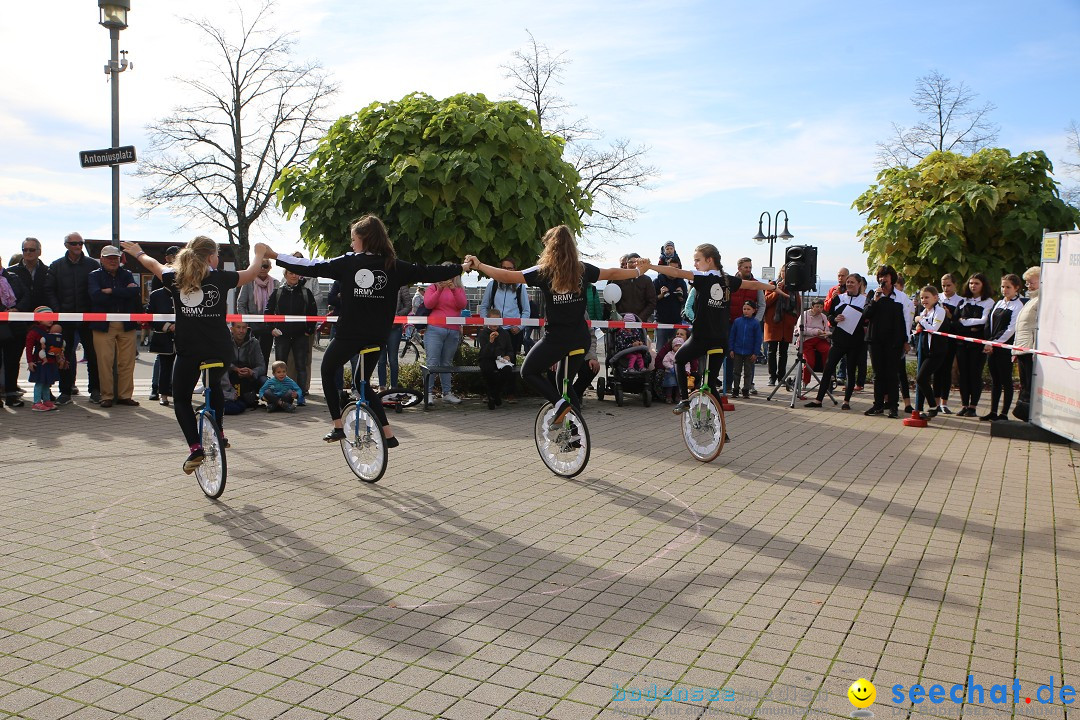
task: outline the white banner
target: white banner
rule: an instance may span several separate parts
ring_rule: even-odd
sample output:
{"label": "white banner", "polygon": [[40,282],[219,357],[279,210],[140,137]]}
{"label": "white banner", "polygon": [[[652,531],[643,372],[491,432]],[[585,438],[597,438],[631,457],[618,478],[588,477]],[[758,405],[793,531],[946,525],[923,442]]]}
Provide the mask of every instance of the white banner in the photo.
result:
{"label": "white banner", "polygon": [[[1080,356],[1080,242],[1080,232],[1047,234],[1043,241],[1040,296],[1036,349],[1073,357]],[[1036,355],[1031,400],[1031,423],[1076,442],[1080,442],[1080,361],[1042,357]]]}

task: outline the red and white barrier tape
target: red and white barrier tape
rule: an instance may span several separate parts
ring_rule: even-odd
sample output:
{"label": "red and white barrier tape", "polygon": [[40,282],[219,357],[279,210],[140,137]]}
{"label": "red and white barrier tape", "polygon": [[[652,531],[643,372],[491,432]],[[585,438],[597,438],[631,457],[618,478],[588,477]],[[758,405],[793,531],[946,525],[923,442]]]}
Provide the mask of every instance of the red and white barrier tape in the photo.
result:
{"label": "red and white barrier tape", "polygon": [[936,331],[927,331],[933,334],[973,343],[977,344],[988,345],[995,348],[1000,348],[1021,351],[1027,354],[1036,354],[1044,356],[1057,358],[1071,361],[1080,362],[1080,357],[1075,357],[1004,343]]}
{"label": "red and white barrier tape", "polygon": [[[0,322],[32,322],[36,321],[49,322],[175,322],[175,314],[119,313],[86,313],[68,312],[54,313],[0,312]],[[338,322],[338,316],[310,316],[288,315],[228,314],[225,319],[229,322],[241,321],[251,323],[316,322]],[[500,318],[484,318],[477,316],[446,318],[440,322],[446,325],[495,326],[543,326],[546,322],[542,319]],[[942,336],[973,343],[1078,362],[1080,358],[1041,350],[937,331],[927,331]],[[682,324],[590,320],[589,325],[595,328],[620,329],[665,329],[690,328],[690,325]],[[429,316],[405,316],[395,316],[394,322],[400,324],[429,325]]]}
{"label": "red and white barrier tape", "polygon": [[[121,313],[89,313],[67,312],[54,313],[0,312],[0,321],[29,322],[175,322],[175,314]],[[338,316],[310,316],[288,315],[228,314],[225,319],[229,322],[241,321],[250,323],[317,322],[338,322]],[[542,319],[498,318],[466,317],[449,317],[439,322],[445,325],[496,326],[542,326],[547,323]],[[680,324],[613,321],[588,321],[592,327],[619,329],[663,329],[690,328],[690,325]],[[429,325],[429,316],[404,316],[395,316],[394,322],[400,324]]]}

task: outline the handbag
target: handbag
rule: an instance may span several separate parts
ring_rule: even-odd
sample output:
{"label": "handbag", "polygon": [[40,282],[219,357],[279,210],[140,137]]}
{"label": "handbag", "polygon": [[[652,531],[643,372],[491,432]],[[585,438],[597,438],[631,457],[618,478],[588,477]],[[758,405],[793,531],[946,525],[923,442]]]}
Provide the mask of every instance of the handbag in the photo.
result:
{"label": "handbag", "polygon": [[172,333],[157,331],[152,331],[148,345],[149,352],[159,354],[175,354],[174,338]]}

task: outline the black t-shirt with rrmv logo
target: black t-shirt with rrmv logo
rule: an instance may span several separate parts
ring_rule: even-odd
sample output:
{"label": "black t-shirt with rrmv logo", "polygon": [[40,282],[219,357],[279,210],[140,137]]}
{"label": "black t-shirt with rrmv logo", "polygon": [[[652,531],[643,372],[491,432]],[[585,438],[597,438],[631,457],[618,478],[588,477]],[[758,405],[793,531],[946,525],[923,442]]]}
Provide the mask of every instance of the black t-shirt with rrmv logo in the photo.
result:
{"label": "black t-shirt with rrmv logo", "polygon": [[541,272],[538,265],[522,271],[527,284],[540,289],[546,310],[546,323],[549,331],[561,331],[583,329],[587,332],[587,303],[584,292],[585,287],[598,281],[600,272],[599,268],[587,263],[582,263],[584,269],[582,282],[576,291],[564,294],[553,293],[547,276]]}
{"label": "black t-shirt with rrmv logo", "polygon": [[281,255],[277,257],[277,265],[302,276],[331,278],[340,282],[340,303],[338,310],[337,335],[373,343],[384,343],[393,324],[399,288],[419,282],[437,282],[450,279],[462,273],[460,265],[422,265],[396,260],[387,268],[385,258],[380,255],[350,253],[328,260],[317,260]]}
{"label": "black t-shirt with rrmv logo", "polygon": [[180,355],[204,359],[219,359],[227,362],[231,358],[233,345],[226,321],[228,292],[239,284],[239,273],[232,271],[211,270],[203,280],[200,289],[193,293],[183,293],[177,285],[175,270],[165,270],[162,274],[162,284],[172,296],[176,317],[176,325],[174,333],[176,351]]}
{"label": "black t-shirt with rrmv logo", "polygon": [[695,290],[695,318],[693,324],[693,335],[715,340],[722,345],[728,343],[730,327],[730,312],[729,307],[731,295],[741,287],[741,277],[728,275],[715,270],[703,273],[694,269],[692,285]]}

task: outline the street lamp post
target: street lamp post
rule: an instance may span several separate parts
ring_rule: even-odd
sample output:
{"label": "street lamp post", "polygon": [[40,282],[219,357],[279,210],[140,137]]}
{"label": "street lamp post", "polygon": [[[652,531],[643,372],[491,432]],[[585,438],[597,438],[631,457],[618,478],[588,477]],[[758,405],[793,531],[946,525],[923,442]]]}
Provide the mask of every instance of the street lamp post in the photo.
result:
{"label": "street lamp post", "polygon": [[[775,225],[779,226],[779,217],[782,212],[784,216],[784,228],[782,232],[777,235],[773,222],[773,216],[766,211],[759,216],[759,227],[757,233],[752,239],[759,244],[763,244],[767,241],[770,249],[769,262],[769,267],[773,267],[773,249],[777,239],[787,242],[795,238],[788,230],[788,215],[786,210],[778,210],[775,215]],[[768,220],[766,227],[768,232],[763,235],[762,228],[762,218],[767,218]]]}
{"label": "street lamp post", "polygon": [[[100,18],[98,23],[109,30],[111,43],[111,57],[104,71],[110,76],[111,84],[111,148],[119,148],[119,74],[130,67],[126,55],[122,61],[119,56],[119,32],[128,26],[127,15],[130,9],[130,0],[98,0]],[[118,248],[120,243],[120,165],[115,163],[111,166],[112,178],[112,243]]]}

